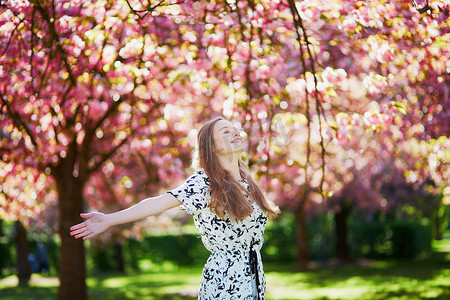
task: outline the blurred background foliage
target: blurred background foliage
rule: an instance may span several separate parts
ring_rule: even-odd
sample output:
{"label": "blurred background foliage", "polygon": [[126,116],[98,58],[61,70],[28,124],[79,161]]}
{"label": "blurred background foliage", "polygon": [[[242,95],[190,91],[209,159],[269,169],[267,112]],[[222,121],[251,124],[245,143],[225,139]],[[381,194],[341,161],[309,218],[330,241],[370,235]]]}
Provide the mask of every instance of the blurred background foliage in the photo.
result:
{"label": "blurred background foliage", "polygon": [[[87,264],[89,272],[119,271],[123,272],[127,270],[139,271],[142,261],[150,261],[155,264],[161,264],[168,262],[182,266],[201,266],[207,260],[209,253],[203,246],[200,238],[196,232],[192,221],[181,227],[175,227],[152,234],[146,235],[139,239],[133,237],[124,239],[120,242],[105,244],[93,242],[91,246],[87,248]],[[397,218],[391,215],[382,213],[378,214],[374,220],[367,221],[359,216],[358,212],[353,212],[349,221],[349,247],[351,259],[409,259],[426,258],[430,252],[432,241],[439,237],[433,229],[432,222],[425,218],[418,219],[410,218]],[[287,210],[277,219],[269,222],[265,234],[265,241],[261,253],[264,262],[271,263],[295,263],[297,252],[295,240],[295,214]],[[309,241],[308,241],[310,256],[313,262],[324,262],[336,257],[336,240],[334,218],[333,214],[329,212],[316,215],[310,218],[307,225]],[[16,247],[12,241],[14,234],[14,222],[2,222],[1,223],[0,250],[0,268],[2,277],[16,273]],[[31,229],[28,235],[30,253],[35,253],[38,241],[43,243],[48,253],[49,263],[49,273],[55,275],[58,271],[59,252],[60,242],[57,235],[52,235],[44,237]],[[442,206],[444,217],[438,225],[442,231],[448,228],[450,210],[448,206]]]}

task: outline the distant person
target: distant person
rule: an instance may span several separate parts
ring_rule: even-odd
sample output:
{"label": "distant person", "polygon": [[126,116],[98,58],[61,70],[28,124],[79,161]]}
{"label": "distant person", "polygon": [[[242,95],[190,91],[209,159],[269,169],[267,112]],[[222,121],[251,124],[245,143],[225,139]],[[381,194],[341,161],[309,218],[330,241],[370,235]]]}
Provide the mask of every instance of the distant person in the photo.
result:
{"label": "distant person", "polygon": [[264,299],[266,283],[261,258],[259,252],[263,242],[263,235],[268,217],[276,217],[279,213],[279,209],[265,198],[261,190],[249,173],[249,169],[241,158],[244,147],[244,139],[230,121],[218,117],[206,123],[199,132],[197,153],[200,168],[195,172],[180,186],[162,195],[145,199],[129,208],[110,214],[105,214],[98,212],[82,213],[81,217],[89,219],[84,222],[71,227],[71,234],[77,238],[89,239],[115,225],[134,221],[157,214],[179,205],[188,213],[192,215],[197,229],[204,245],[211,253],[204,267],[198,299]]}
{"label": "distant person", "polygon": [[36,256],[34,253],[29,253],[28,255],[28,259],[31,269],[32,273],[37,273],[39,268],[39,265],[37,261]]}
{"label": "distant person", "polygon": [[36,254],[36,258],[38,265],[38,272],[45,273],[47,273],[49,269],[48,259],[48,255],[44,245],[42,242],[38,242],[37,245]]}

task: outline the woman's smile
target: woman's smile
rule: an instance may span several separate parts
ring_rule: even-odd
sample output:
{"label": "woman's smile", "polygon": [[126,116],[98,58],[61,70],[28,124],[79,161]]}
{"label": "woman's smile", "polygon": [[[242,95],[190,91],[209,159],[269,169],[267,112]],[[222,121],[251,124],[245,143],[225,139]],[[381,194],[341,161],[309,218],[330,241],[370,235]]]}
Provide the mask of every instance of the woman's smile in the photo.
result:
{"label": "woman's smile", "polygon": [[231,142],[234,143],[243,143],[243,139],[240,137],[236,138]]}

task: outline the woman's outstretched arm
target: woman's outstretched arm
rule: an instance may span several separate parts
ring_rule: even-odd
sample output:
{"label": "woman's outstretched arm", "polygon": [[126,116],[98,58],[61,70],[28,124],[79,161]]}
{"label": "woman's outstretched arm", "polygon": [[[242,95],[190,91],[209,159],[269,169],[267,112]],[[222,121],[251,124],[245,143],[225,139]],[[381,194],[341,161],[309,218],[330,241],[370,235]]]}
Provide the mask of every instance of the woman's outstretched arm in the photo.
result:
{"label": "woman's outstretched arm", "polygon": [[109,228],[115,225],[136,221],[151,216],[156,215],[169,209],[180,205],[182,203],[169,193],[166,193],[162,195],[145,199],[134,205],[126,209],[110,214],[104,214],[99,212],[85,213],[80,214],[82,218],[87,218],[87,220],[71,227],[71,235],[78,239],[82,237],[83,240],[91,238],[103,232]]}

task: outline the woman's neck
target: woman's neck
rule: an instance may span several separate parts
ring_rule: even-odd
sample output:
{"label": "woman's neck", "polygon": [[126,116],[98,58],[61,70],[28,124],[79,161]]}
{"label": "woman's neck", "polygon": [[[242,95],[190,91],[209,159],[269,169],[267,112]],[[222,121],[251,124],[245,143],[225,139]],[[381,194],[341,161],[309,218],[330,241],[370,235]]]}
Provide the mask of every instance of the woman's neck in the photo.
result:
{"label": "woman's neck", "polygon": [[240,174],[239,165],[239,156],[231,154],[230,155],[224,156],[218,156],[218,158],[223,168],[229,172],[232,177],[236,180],[241,180],[242,178]]}

